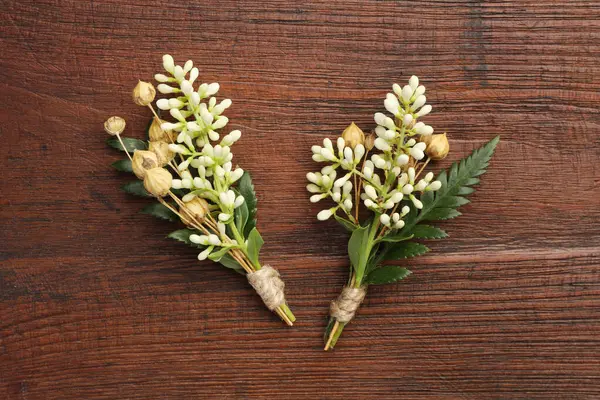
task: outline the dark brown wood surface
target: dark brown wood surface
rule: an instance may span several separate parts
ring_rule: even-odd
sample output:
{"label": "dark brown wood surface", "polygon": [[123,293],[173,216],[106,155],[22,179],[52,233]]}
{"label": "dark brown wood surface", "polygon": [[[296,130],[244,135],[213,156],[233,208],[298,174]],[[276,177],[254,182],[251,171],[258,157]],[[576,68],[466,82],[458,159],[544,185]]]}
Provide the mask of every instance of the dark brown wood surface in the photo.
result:
{"label": "dark brown wood surface", "polygon": [[[600,395],[600,9],[599,1],[280,1],[149,1],[6,0],[2,4],[0,89],[2,185],[0,199],[0,399],[86,399],[307,398],[598,399]],[[435,111],[426,119],[438,130],[450,133],[452,152],[442,168],[498,134],[503,137],[490,168],[461,218],[442,224],[452,237],[429,245],[435,251],[408,264],[415,273],[403,283],[372,288],[363,307],[333,352],[322,352],[322,337],[329,302],[337,295],[347,276],[346,235],[334,222],[320,223],[304,189],[306,172],[317,169],[310,159],[310,146],[325,136],[335,137],[352,120],[365,129],[373,128],[372,114],[383,109],[383,100],[393,82],[404,83],[413,73],[420,76]],[[279,268],[287,284],[288,299],[299,321],[290,329],[265,309],[244,278],[213,264],[196,262],[194,250],[164,238],[172,226],[137,212],[146,201],[123,194],[118,187],[128,179],[108,167],[120,154],[107,148],[101,122],[115,113],[128,119],[127,134],[140,136],[150,113],[132,104],[130,92],[138,78],[149,80],[161,67],[160,56],[167,51],[181,63],[191,57],[199,65],[202,80],[221,82],[221,95],[235,100],[227,116],[245,134],[235,148],[236,160],[254,176],[259,199],[259,227],[266,241],[262,260]]]}

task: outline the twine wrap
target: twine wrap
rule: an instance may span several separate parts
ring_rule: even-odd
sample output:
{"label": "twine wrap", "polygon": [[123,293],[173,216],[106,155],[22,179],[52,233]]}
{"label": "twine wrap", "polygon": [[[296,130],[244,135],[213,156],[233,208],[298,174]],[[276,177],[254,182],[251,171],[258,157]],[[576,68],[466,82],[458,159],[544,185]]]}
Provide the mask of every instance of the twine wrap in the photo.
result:
{"label": "twine wrap", "polygon": [[366,294],[366,287],[355,288],[349,287],[344,287],[338,298],[331,303],[330,308],[330,316],[334,317],[339,323],[349,323],[354,317],[356,312],[363,300]]}
{"label": "twine wrap", "polygon": [[285,303],[284,289],[285,285],[280,276],[277,270],[268,265],[264,265],[260,270],[247,274],[248,281],[259,295],[268,309],[272,311]]}

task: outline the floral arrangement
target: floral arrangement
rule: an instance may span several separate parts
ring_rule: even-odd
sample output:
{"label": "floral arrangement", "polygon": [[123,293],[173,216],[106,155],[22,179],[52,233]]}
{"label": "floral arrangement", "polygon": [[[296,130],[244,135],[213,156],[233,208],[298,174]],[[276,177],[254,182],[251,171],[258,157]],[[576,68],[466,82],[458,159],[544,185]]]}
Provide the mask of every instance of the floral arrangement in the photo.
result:
{"label": "floral arrangement", "polygon": [[377,126],[372,134],[366,136],[353,122],[334,143],[328,138],[323,139],[323,146],[312,146],[313,161],[328,164],[319,171],[307,174],[311,202],[315,203],[327,198],[332,199],[334,206],[319,211],[317,218],[322,221],[332,217],[351,233],[348,245],[350,272],[348,282],[337,299],[331,303],[329,320],[324,337],[326,350],[335,346],[344,328],[354,317],[367,292],[368,286],[396,282],[410,275],[411,271],[403,266],[385,265],[386,261],[402,260],[427,253],[430,249],[414,239],[440,239],[448,236],[442,229],[432,226],[428,222],[450,219],[461,215],[457,208],[470,202],[465,198],[476,190],[472,186],[479,183],[479,178],[485,171],[500,137],[495,138],[459,162],[453,164],[448,171],[443,171],[434,178],[434,172],[424,172],[430,161],[446,158],[450,148],[446,134],[433,134],[433,128],[419,120],[431,112],[432,106],[426,104],[425,89],[413,75],[406,86],[393,85],[393,93],[387,93],[384,105],[393,118],[380,113],[373,115]]}
{"label": "floral arrangement", "polygon": [[[195,85],[199,72],[190,59],[182,66],[176,65],[171,55],[165,55],[162,60],[166,74],[156,74],[155,78],[159,83],[156,89],[151,83],[140,81],[133,91],[134,103],[151,109],[153,116],[147,130],[148,140],[121,137],[126,124],[122,117],[111,117],[105,123],[105,131],[113,136],[108,142],[110,146],[125,152],[128,158],[112,164],[118,170],[133,173],[139,179],[123,186],[123,190],[131,194],[153,198],[157,201],[144,208],[142,212],[174,222],[183,223],[186,227],[172,232],[167,236],[199,249],[198,260],[209,259],[246,276],[267,307],[290,326],[296,320],[285,300],[283,283],[276,268],[260,264],[259,255],[263,240],[256,226],[256,211],[257,201],[250,175],[232,163],[233,155],[231,148],[242,135],[238,129],[224,135],[219,132],[228,124],[228,118],[222,114],[233,103],[229,98],[217,102],[218,83]],[[152,105],[157,91],[173,96],[155,101],[158,112],[169,113],[170,121],[162,120]]]}

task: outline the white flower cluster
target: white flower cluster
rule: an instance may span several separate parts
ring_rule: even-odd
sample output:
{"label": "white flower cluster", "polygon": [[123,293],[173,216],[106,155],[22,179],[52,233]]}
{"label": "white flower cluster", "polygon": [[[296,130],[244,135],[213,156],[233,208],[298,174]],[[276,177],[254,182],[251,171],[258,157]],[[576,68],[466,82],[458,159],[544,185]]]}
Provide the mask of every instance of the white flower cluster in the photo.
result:
{"label": "white flower cluster", "polygon": [[[358,166],[366,152],[364,145],[358,144],[354,148],[347,146],[345,140],[340,136],[336,142],[337,152],[336,152],[330,139],[326,138],[323,141],[323,147],[316,145],[312,147],[313,159],[318,162],[331,162],[332,164],[325,167],[320,172],[307,174],[307,178],[312,183],[307,186],[307,190],[312,193],[311,202],[317,202],[330,196],[337,205],[334,207],[320,212],[317,217],[321,220],[329,219],[338,209],[343,211],[347,216],[352,218],[351,213],[353,206],[352,193],[353,185],[350,179],[357,170]],[[347,172],[344,175],[336,179],[337,174],[336,170],[338,167]]]}
{"label": "white flower cluster", "polygon": [[[307,174],[307,178],[311,183],[306,188],[312,194],[311,201],[316,202],[329,197],[336,203],[334,207],[320,211],[316,217],[320,220],[326,220],[341,210],[351,222],[357,223],[356,216],[352,216],[353,200],[353,177],[359,181],[363,188],[360,198],[365,206],[379,216],[381,224],[392,229],[401,229],[404,225],[402,218],[409,213],[411,207],[418,209],[424,208],[418,194],[441,189],[441,183],[433,180],[433,173],[429,172],[419,180],[417,170],[420,161],[424,159],[427,145],[419,138],[433,134],[433,128],[417,120],[429,113],[432,108],[426,104],[425,87],[419,84],[419,79],[414,75],[404,87],[394,84],[392,93],[387,94],[384,105],[394,118],[389,117],[382,113],[376,113],[374,117],[376,124],[373,154],[369,158],[363,144],[358,144],[353,148],[347,145],[342,137],[337,139],[337,152],[330,139],[324,139],[323,146],[312,146],[313,161],[330,163],[319,172]],[[343,170],[343,175],[338,178],[337,169]]]}
{"label": "white flower cluster", "polygon": [[[158,99],[155,103],[159,109],[169,112],[175,121],[161,123],[162,130],[176,132],[176,142],[169,145],[170,150],[180,155],[180,160],[174,159],[181,178],[172,180],[172,189],[188,189],[190,191],[181,198],[186,204],[197,197],[203,198],[219,207],[218,222],[223,225],[222,235],[225,236],[225,225],[233,222],[235,209],[244,203],[244,197],[235,193],[230,187],[241,178],[244,172],[241,168],[233,166],[231,146],[242,137],[240,130],[234,130],[222,137],[217,131],[227,125],[229,119],[221,114],[232,104],[231,99],[225,99],[218,103],[215,95],[219,89],[219,83],[203,83],[193,88],[200,72],[189,59],[183,66],[175,65],[173,58],[169,55],[163,55],[163,66],[168,75],[156,74],[155,79],[161,83],[157,86],[158,91],[164,94],[174,94],[175,97]],[[215,246],[231,245],[222,243],[217,235],[201,236],[194,235],[193,241],[209,247],[199,257],[206,258]],[[219,141],[217,144],[210,143]]]}

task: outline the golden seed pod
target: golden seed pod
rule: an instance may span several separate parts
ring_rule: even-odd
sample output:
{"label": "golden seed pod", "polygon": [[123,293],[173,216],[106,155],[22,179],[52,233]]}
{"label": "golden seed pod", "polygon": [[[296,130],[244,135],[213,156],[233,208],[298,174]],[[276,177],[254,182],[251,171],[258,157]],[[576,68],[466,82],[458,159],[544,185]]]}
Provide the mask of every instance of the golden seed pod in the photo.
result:
{"label": "golden seed pod", "polygon": [[150,141],[149,144],[149,151],[155,153],[159,166],[164,166],[170,162],[174,157],[175,153],[169,149],[168,143],[161,141]]}
{"label": "golden seed pod", "polygon": [[155,117],[152,121],[151,125],[149,129],[149,135],[150,141],[161,141],[169,143],[173,143],[175,136],[172,131],[166,131],[161,128],[161,124],[166,122],[166,121],[158,119]]}
{"label": "golden seed pod", "polygon": [[159,165],[156,154],[152,151],[140,150],[135,150],[132,159],[132,169],[134,173],[139,179],[143,179],[146,175],[147,170],[159,167]]}
{"label": "golden seed pod", "polygon": [[430,159],[435,160],[441,160],[445,158],[449,152],[449,142],[445,133],[441,134],[436,134],[423,136],[419,139],[427,145],[425,152]]}
{"label": "golden seed pod", "polygon": [[106,120],[104,124],[104,128],[107,133],[112,136],[118,135],[122,133],[125,129],[126,123],[124,119],[118,116],[113,116]]}
{"label": "golden seed pod", "polygon": [[364,144],[365,140],[365,136],[362,130],[353,122],[342,132],[342,137],[347,145],[354,149],[358,144]]}
{"label": "golden seed pod", "polygon": [[147,170],[143,182],[145,189],[151,194],[156,197],[164,197],[170,190],[172,183],[172,177],[169,171],[163,168],[158,167]]}
{"label": "golden seed pod", "polygon": [[195,197],[194,199],[186,203],[185,202],[185,207],[180,206],[179,211],[181,215],[182,222],[187,225],[192,225],[192,221],[187,218],[192,218],[196,223],[201,224],[204,220],[209,211],[209,205],[207,201],[203,198]]}
{"label": "golden seed pod", "polygon": [[146,106],[154,100],[156,93],[154,86],[150,83],[142,81],[138,81],[138,83],[133,91],[133,100],[135,104],[142,106]]}
{"label": "golden seed pod", "polygon": [[373,133],[371,133],[365,137],[364,145],[367,151],[369,151],[373,149],[376,137],[377,136]]}

